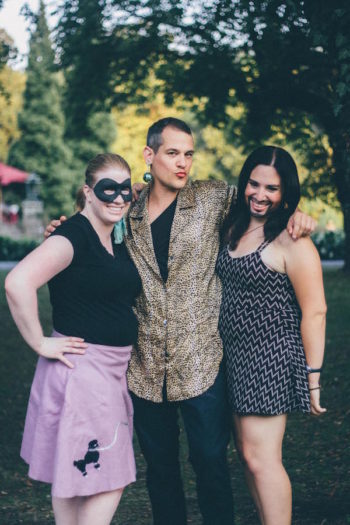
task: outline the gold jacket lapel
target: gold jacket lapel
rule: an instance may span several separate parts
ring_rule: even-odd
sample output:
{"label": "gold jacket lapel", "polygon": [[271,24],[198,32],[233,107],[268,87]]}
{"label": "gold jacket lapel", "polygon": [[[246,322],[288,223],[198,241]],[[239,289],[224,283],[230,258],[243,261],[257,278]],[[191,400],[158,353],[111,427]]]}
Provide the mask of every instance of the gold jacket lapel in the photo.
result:
{"label": "gold jacket lapel", "polygon": [[133,247],[141,256],[153,270],[156,274],[160,276],[159,266],[155,256],[151,231],[148,214],[147,204],[149,191],[149,186],[142,191],[142,192],[137,202],[132,207],[128,215],[128,220],[130,231],[127,235],[126,242],[133,244]]}
{"label": "gold jacket lapel", "polygon": [[174,243],[179,234],[181,234],[188,224],[188,222],[191,218],[192,210],[195,204],[195,196],[191,180],[189,181],[183,189],[179,191],[176,209],[171,231],[170,242],[172,244]]}

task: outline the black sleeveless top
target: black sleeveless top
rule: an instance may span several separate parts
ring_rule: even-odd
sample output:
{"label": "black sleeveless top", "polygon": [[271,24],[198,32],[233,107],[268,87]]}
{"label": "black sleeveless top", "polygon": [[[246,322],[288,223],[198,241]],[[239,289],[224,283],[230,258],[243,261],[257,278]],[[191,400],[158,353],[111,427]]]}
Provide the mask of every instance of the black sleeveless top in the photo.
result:
{"label": "black sleeveless top", "polygon": [[87,342],[98,344],[116,346],[127,346],[137,341],[137,335],[138,323],[132,308],[135,299],[141,290],[141,280],[137,270],[127,251],[124,243],[117,245],[113,242],[114,256],[105,249],[92,225],[86,217],[78,213],[63,223],[52,235],[59,235],[69,239],[75,252],[70,266],[51,279],[48,284],[53,312],[53,325],[56,331],[65,335],[81,337]]}

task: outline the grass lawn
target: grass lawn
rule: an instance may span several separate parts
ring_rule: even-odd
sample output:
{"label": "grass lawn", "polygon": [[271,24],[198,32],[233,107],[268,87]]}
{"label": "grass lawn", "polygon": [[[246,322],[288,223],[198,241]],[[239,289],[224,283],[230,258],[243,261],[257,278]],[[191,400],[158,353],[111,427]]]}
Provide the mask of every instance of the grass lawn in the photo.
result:
{"label": "grass lawn", "polygon": [[[350,406],[348,402],[350,394],[350,361],[347,354],[350,337],[350,280],[338,271],[330,271],[325,274],[326,291],[328,306],[327,350],[323,383],[323,403],[328,409],[328,413],[318,419],[301,415],[293,415],[289,418],[284,450],[285,464],[292,480],[294,503],[293,525],[339,525],[350,524]],[[50,490],[47,485],[29,480],[27,476],[27,467],[19,457],[19,452],[27,401],[36,358],[21,339],[10,317],[4,296],[3,283],[5,272],[0,272],[1,346],[1,373],[0,390],[1,398],[0,419],[1,441],[0,484],[0,525],[33,524],[47,525],[53,523],[50,500]],[[145,482],[145,465],[136,440],[135,445],[138,468],[138,481],[126,490],[116,517],[112,523],[122,525],[151,525],[151,513]],[[253,525],[258,523],[244,480],[236,452],[231,444],[229,452],[229,459],[236,505],[236,525]],[[187,461],[186,441],[181,433],[183,444],[181,452],[184,480],[188,506],[189,524],[199,525],[201,521],[197,505],[194,475]],[[47,290],[43,288],[40,292],[40,308],[42,320],[48,334],[50,329],[50,311]]]}

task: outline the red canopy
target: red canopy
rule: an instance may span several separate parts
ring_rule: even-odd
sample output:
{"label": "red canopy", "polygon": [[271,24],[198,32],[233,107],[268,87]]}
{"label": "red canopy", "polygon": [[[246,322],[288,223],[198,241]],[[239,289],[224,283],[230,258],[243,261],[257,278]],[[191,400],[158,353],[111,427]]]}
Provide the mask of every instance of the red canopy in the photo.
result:
{"label": "red canopy", "polygon": [[1,186],[5,186],[14,183],[24,183],[30,175],[28,173],[13,167],[4,164],[0,162],[0,182]]}

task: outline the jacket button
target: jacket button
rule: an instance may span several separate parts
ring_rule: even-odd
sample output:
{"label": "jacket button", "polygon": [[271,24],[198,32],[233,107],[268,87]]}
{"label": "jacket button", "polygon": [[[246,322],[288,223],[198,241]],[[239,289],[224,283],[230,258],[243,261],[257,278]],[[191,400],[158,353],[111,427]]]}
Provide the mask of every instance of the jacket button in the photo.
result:
{"label": "jacket button", "polygon": [[166,326],[167,325],[167,321],[166,318],[163,322],[163,325]]}

